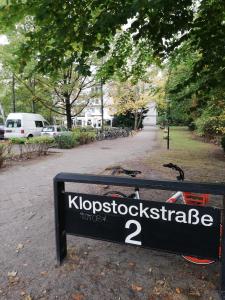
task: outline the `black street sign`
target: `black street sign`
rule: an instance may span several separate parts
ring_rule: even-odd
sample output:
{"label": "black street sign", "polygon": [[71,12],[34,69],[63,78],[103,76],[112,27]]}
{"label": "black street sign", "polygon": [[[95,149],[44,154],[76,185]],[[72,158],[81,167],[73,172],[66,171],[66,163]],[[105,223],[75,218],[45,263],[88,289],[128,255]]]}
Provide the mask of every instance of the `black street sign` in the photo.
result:
{"label": "black street sign", "polygon": [[[224,228],[225,224],[225,185],[221,183],[205,183],[183,182],[160,180],[135,179],[131,178],[73,173],[59,173],[54,179],[55,228],[57,261],[60,265],[67,254],[67,234],[75,235],[142,247],[172,252],[174,253],[221,261],[221,297],[225,300],[225,232]],[[167,203],[162,200],[161,202],[101,196],[68,192],[65,189],[65,182],[104,185],[136,187],[150,189],[177,191],[183,191],[197,193],[205,193],[215,195],[221,195],[223,198],[223,209]]]}
{"label": "black street sign", "polygon": [[161,202],[121,198],[113,198],[104,196],[74,193],[64,193],[65,227],[66,233],[102,240],[139,246],[173,252],[178,254],[191,255],[212,259],[218,259],[220,239],[220,209],[209,207],[200,207],[177,204],[172,204]]}

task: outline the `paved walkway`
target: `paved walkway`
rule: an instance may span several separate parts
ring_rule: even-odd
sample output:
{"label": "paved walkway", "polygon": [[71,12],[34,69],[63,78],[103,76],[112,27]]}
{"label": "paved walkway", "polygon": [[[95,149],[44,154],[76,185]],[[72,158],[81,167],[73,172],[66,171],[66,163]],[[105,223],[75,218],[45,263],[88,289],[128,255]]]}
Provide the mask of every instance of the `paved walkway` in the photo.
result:
{"label": "paved walkway", "polygon": [[[153,127],[139,133],[133,137],[102,141],[78,147],[74,149],[61,151],[46,158],[29,162],[1,170],[0,175],[0,237],[1,241],[0,246],[0,291],[6,289],[7,277],[8,272],[16,271],[20,280],[19,288],[21,288],[20,284],[24,281],[24,288],[28,289],[32,293],[36,292],[40,288],[51,286],[55,286],[47,281],[55,279],[37,279],[40,275],[42,271],[52,270],[55,262],[54,220],[53,201],[53,189],[52,182],[53,178],[58,172],[64,172],[99,173],[108,166],[115,164],[121,164],[128,160],[133,160],[145,156],[150,151],[157,147],[157,129]],[[9,292],[5,298],[0,296],[1,299],[15,299],[18,292],[15,285]],[[60,294],[60,291],[55,291],[55,294]]]}

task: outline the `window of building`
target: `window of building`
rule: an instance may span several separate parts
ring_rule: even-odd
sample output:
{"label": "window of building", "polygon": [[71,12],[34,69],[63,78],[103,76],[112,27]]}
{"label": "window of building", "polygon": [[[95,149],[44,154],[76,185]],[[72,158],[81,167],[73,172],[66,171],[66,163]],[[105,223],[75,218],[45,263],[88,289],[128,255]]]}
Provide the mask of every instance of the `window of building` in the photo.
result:
{"label": "window of building", "polygon": [[76,120],[76,124],[77,126],[81,126],[82,124],[82,120]]}

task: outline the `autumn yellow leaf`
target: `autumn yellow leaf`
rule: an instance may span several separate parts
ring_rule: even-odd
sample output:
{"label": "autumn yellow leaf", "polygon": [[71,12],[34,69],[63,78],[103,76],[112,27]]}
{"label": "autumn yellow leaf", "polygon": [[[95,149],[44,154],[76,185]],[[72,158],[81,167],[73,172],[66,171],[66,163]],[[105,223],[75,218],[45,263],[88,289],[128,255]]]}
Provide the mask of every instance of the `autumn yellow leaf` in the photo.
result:
{"label": "autumn yellow leaf", "polygon": [[76,293],[72,295],[71,298],[73,300],[84,300],[84,295],[80,293]]}
{"label": "autumn yellow leaf", "polygon": [[139,292],[143,290],[143,287],[135,284],[131,284],[133,285],[131,287],[133,291],[138,292]]}

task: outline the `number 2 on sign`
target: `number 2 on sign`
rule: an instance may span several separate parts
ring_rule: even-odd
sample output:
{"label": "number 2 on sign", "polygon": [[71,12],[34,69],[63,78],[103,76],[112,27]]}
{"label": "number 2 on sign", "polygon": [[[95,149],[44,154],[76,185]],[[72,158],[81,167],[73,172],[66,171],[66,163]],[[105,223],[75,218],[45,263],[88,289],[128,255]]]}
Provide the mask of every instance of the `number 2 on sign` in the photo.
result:
{"label": "number 2 on sign", "polygon": [[141,231],[141,225],[138,221],[134,220],[128,220],[125,225],[125,228],[128,229],[129,229],[131,224],[134,224],[136,226],[136,230],[132,233],[127,236],[125,240],[125,244],[126,243],[137,245],[142,245],[142,243],[143,242],[132,239],[133,238],[138,235]]}

